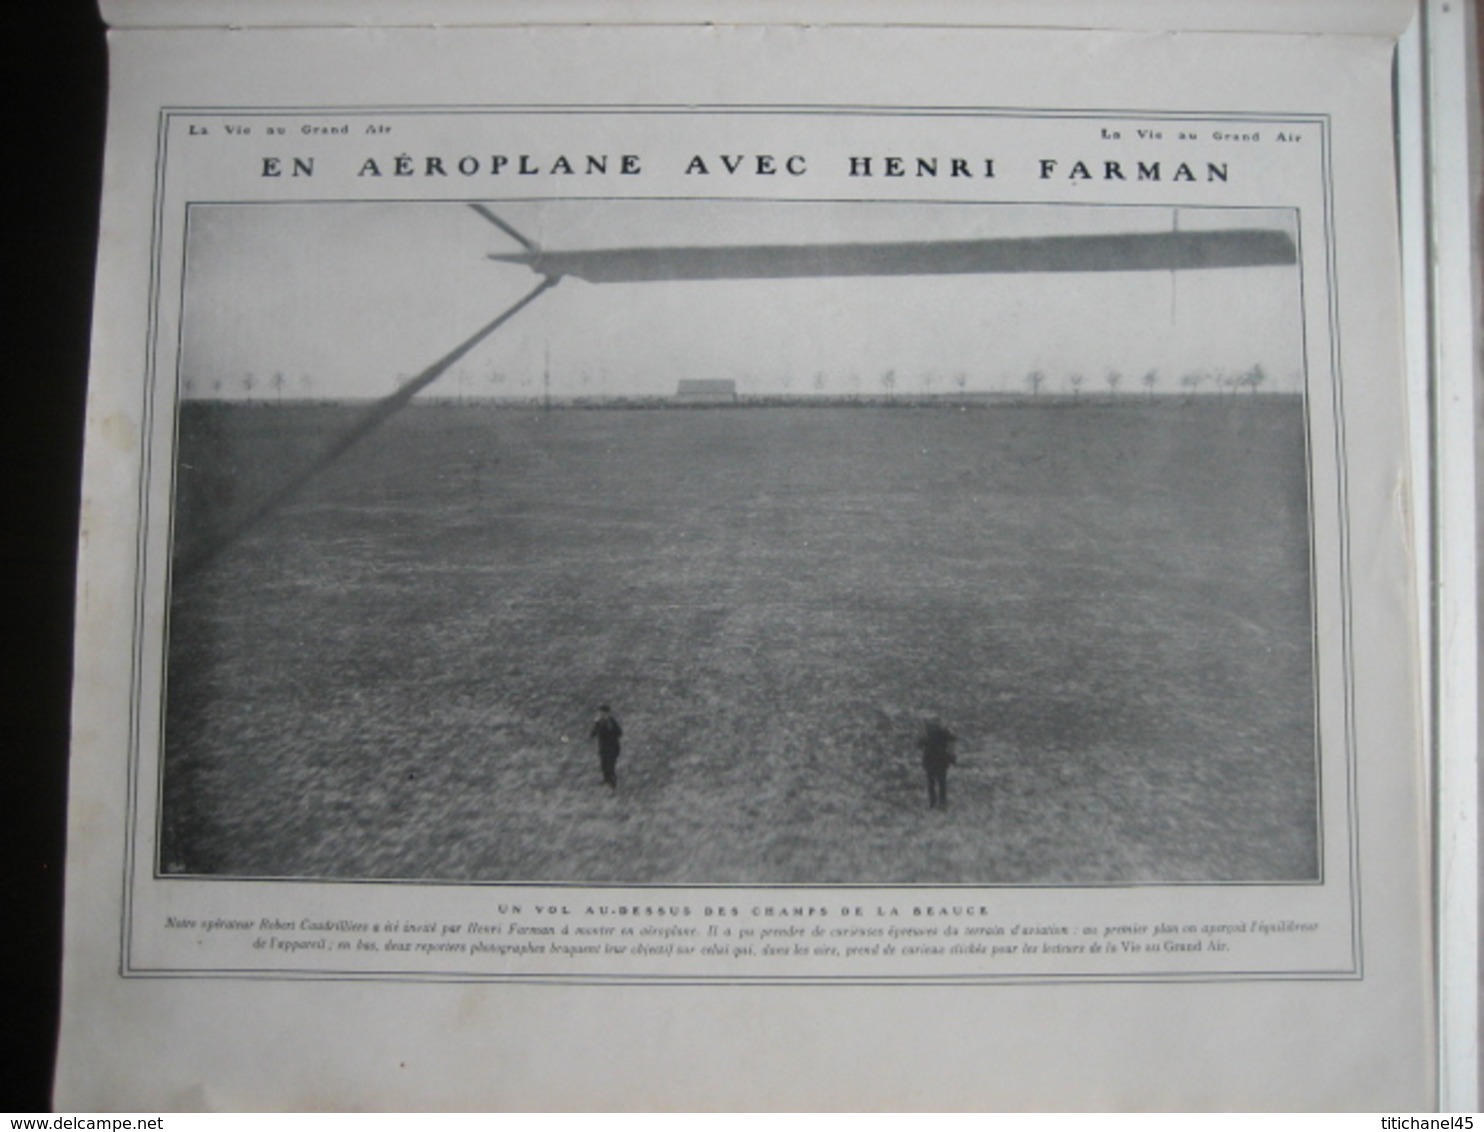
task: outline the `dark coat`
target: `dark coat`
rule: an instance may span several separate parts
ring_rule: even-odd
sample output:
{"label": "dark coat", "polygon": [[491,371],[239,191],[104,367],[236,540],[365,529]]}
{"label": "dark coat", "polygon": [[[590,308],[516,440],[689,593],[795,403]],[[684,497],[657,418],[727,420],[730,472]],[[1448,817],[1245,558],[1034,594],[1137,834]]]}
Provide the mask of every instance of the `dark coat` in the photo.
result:
{"label": "dark coat", "polygon": [[944,771],[957,761],[951,748],[957,737],[941,724],[929,723],[918,743],[922,753],[922,765],[930,771]]}
{"label": "dark coat", "polygon": [[611,715],[600,715],[593,724],[590,735],[597,740],[599,753],[605,755],[615,755],[619,753],[622,729],[617,718]]}

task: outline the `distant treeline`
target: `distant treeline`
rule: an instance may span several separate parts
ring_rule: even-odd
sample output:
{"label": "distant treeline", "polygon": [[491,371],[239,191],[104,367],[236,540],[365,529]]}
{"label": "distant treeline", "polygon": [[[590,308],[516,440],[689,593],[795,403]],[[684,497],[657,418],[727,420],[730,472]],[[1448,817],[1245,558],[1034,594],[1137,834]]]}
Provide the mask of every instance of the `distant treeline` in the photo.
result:
{"label": "distant treeline", "polygon": [[[550,410],[615,409],[678,410],[788,407],[793,408],[916,408],[957,409],[1032,406],[1064,408],[1122,407],[1141,408],[1153,403],[1170,405],[1228,403],[1236,405],[1298,399],[1299,392],[1255,392],[1238,395],[1109,395],[1044,392],[1036,393],[1008,392],[908,394],[894,396],[836,395],[741,394],[724,398],[657,396],[493,398],[417,397],[408,407],[453,407],[484,410]],[[374,398],[293,398],[288,400],[196,397],[182,400],[183,405],[229,406],[253,409],[366,406],[377,402]]]}

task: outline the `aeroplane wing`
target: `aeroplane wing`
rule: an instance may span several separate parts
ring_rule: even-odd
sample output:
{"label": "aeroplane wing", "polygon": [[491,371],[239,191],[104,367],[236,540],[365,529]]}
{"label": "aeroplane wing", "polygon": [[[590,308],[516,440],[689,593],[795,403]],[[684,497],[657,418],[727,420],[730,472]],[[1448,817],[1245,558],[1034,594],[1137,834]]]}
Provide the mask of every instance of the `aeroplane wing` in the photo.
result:
{"label": "aeroplane wing", "polygon": [[1153,271],[1290,265],[1296,262],[1296,247],[1289,233],[1276,229],[1248,229],[907,242],[786,245],[645,247],[563,251],[532,250],[488,256],[493,261],[524,265],[549,278],[571,276],[595,283],[856,276],[1069,272]]}

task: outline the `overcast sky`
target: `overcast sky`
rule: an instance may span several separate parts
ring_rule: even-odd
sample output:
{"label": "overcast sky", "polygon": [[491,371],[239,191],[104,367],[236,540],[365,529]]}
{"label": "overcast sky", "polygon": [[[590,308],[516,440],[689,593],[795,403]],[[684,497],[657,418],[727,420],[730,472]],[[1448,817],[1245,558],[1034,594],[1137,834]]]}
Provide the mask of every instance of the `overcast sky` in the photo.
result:
{"label": "overcast sky", "polygon": [[[1066,391],[1072,374],[1082,374],[1085,390],[1105,389],[1110,370],[1124,374],[1122,390],[1143,389],[1143,374],[1158,371],[1157,391],[1176,392],[1181,374],[1264,367],[1267,391],[1299,389],[1301,329],[1298,268],[1289,266],[1169,271],[593,284],[569,277],[522,312],[428,390],[429,396],[538,396],[548,367],[553,395],[672,394],[680,378],[732,378],[743,393],[880,393],[889,371],[897,393],[964,388],[1023,392],[1027,373],[1043,371],[1047,391]],[[517,243],[462,203],[195,205],[189,218],[181,370],[187,396],[243,398],[252,374],[252,397],[379,397],[444,354],[540,282],[524,265],[490,262],[486,255],[521,251]],[[489,203],[488,208],[551,251],[599,247],[964,239],[1243,227],[1293,228],[1288,211],[1170,208],[634,200]]]}

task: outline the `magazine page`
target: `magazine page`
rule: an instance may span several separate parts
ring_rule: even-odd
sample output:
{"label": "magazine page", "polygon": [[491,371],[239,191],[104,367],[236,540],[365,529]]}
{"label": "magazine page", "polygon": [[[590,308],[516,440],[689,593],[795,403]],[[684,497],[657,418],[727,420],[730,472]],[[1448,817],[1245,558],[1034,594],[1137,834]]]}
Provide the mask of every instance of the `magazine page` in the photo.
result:
{"label": "magazine page", "polygon": [[1390,42],[1381,38],[775,27],[117,32],[84,499],[60,1108],[1424,1108],[1434,1099],[1428,874],[1390,130]]}

